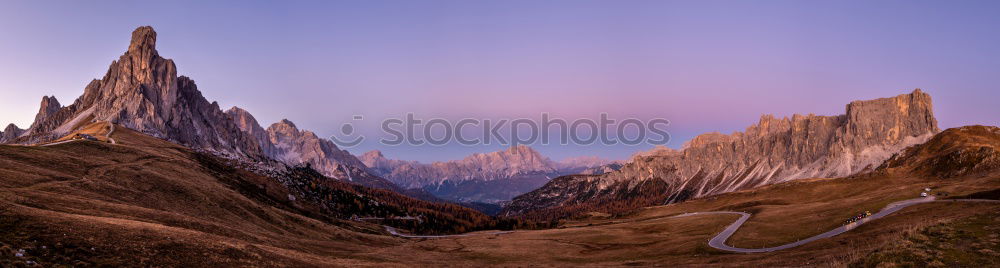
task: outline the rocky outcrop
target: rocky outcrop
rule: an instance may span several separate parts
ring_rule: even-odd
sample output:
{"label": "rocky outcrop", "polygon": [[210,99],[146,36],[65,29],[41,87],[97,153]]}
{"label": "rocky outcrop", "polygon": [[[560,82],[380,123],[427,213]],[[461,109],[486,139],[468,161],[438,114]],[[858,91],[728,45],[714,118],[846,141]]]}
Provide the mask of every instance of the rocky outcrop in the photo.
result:
{"label": "rocky outcrop", "polygon": [[157,34],[150,26],[138,27],[132,34],[132,39],[127,51],[116,61],[112,62],[105,76],[88,84],[82,96],[69,106],[57,110],[58,102],[45,99],[36,120],[29,130],[30,134],[17,141],[23,143],[34,143],[57,138],[93,121],[109,121],[157,137],[195,148],[236,156],[258,157],[263,156],[259,146],[220,110],[217,103],[206,101],[192,79],[177,75],[173,60],[161,58],[155,48]]}
{"label": "rocky outcrop", "polygon": [[252,114],[239,107],[233,107],[226,111],[227,116],[244,132],[250,136],[258,145],[267,157],[294,166],[306,165],[326,176],[337,179],[344,180],[371,187],[395,190],[401,190],[392,183],[371,173],[367,167],[359,160],[348,152],[340,149],[329,140],[319,138],[316,134],[310,131],[299,130],[292,122],[286,119],[272,125],[267,129],[262,128]]}
{"label": "rocky outcrop", "polygon": [[[647,180],[662,180],[669,186],[663,197],[663,202],[668,203],[803,178],[846,176],[873,169],[894,154],[911,145],[922,143],[939,131],[933,115],[930,96],[918,89],[911,93],[889,98],[853,102],[847,105],[846,114],[837,116],[795,115],[790,118],[779,118],[769,115],[762,116],[757,124],[750,126],[744,131],[728,135],[717,133],[699,135],[690,141],[680,151],[666,150],[638,155],[618,171],[598,176],[576,176],[572,182],[562,182],[573,186],[546,186],[514,199],[504,212],[509,215],[518,214],[528,210],[582,203],[604,195],[615,195],[608,189],[628,189]],[[591,196],[576,194],[579,192],[595,193]]]}
{"label": "rocky outcrop", "polygon": [[268,139],[274,148],[273,157],[278,160],[288,163],[306,163],[328,176],[344,179],[351,180],[353,176],[347,167],[364,167],[363,163],[348,152],[340,149],[330,140],[320,138],[313,132],[306,130],[300,130],[290,121],[286,119],[273,124],[267,128]]}
{"label": "rocky outcrop", "polygon": [[226,111],[226,115],[234,122],[238,128],[249,135],[259,146],[264,153],[266,155],[273,158],[277,153],[273,145],[270,141],[270,137],[268,133],[249,112],[241,108],[235,106]]}
{"label": "rocky outcrop", "polygon": [[271,157],[280,161],[293,164],[306,164],[327,176],[371,187],[394,190],[402,193],[402,188],[375,174],[358,159],[347,151],[339,149],[332,141],[320,138],[311,131],[298,129],[294,123],[285,119],[268,127],[267,131],[269,144],[265,146],[272,149]]}
{"label": "rocky outcrop", "polygon": [[[39,122],[43,122],[63,108],[54,96],[43,96],[40,106],[39,110],[33,122],[36,124]],[[34,128],[37,127],[33,124],[30,128]]]}
{"label": "rocky outcrop", "polygon": [[0,134],[0,143],[4,143],[8,141],[12,141],[22,135],[26,131],[21,129],[14,124],[9,124]]}
{"label": "rocky outcrop", "polygon": [[34,123],[23,135],[21,131],[5,131],[4,135],[14,137],[1,141],[28,144],[54,140],[92,122],[107,121],[199,150],[212,152],[230,158],[257,162],[266,158],[279,160],[288,165],[306,164],[330,177],[356,182],[367,186],[396,189],[394,185],[385,180],[367,173],[367,168],[352,155],[337,148],[331,141],[319,138],[312,132],[299,130],[287,120],[275,124],[265,131],[248,111],[235,107],[223,113],[217,103],[206,100],[190,77],[178,76],[174,62],[159,56],[156,47],[157,34],[150,26],[136,28],[126,52],[111,64],[105,76],[88,84],[82,96],[68,106],[62,107],[54,97],[44,97]]}

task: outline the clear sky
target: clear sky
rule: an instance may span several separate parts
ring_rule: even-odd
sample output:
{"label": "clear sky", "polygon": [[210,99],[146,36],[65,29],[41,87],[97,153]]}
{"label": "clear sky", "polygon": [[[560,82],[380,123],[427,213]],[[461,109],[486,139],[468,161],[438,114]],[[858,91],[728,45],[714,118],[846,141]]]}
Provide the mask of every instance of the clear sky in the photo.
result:
{"label": "clear sky", "polygon": [[[145,1],[13,1],[0,7],[0,123],[14,122],[25,129],[31,123],[43,95],[54,95],[65,105],[72,103],[91,79],[103,77],[110,62],[125,51],[133,28],[151,24],[159,34],[157,47],[162,56],[176,60],[179,73],[193,78],[207,99],[249,110],[266,126],[285,117],[323,136],[333,135],[357,113],[366,116],[356,129],[375,134],[380,119],[413,113],[421,117],[461,118],[466,117],[500,118],[533,117],[544,111],[566,119],[593,118],[605,111],[613,117],[664,118],[671,120],[672,148],[697,134],[708,131],[733,132],[756,122],[761,114],[788,116],[794,113],[841,114],[850,100],[895,96],[919,87],[933,95],[936,115],[942,128],[973,124],[1000,125],[1000,1],[584,1],[232,1],[151,2]],[[470,153],[497,150],[497,146],[386,147],[370,142],[351,150],[354,154],[380,148],[388,157],[428,161],[460,158]],[[587,154],[620,159],[649,146],[541,146],[536,149],[555,159]]]}

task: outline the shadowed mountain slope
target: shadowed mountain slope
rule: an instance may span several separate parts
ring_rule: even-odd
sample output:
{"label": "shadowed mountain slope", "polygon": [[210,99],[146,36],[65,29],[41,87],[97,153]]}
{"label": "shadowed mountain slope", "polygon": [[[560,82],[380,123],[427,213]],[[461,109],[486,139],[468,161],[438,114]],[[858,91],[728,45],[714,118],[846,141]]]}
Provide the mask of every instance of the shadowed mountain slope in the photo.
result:
{"label": "shadowed mountain slope", "polygon": [[[264,265],[319,266],[367,263],[359,260],[341,260],[337,257],[364,251],[370,247],[402,242],[387,235],[381,226],[350,220],[354,217],[369,218],[413,217],[421,221],[389,221],[380,223],[425,233],[453,233],[495,227],[493,218],[457,205],[421,201],[387,190],[369,188],[326,177],[306,166],[289,167],[264,176],[232,166],[230,160],[199,152],[119,126],[112,136],[118,144],[84,140],[49,146],[0,146],[0,243],[28,249],[30,259],[49,264],[72,264],[76,262],[93,265],[133,266],[160,265]],[[136,256],[161,256],[166,259],[140,259]]]}

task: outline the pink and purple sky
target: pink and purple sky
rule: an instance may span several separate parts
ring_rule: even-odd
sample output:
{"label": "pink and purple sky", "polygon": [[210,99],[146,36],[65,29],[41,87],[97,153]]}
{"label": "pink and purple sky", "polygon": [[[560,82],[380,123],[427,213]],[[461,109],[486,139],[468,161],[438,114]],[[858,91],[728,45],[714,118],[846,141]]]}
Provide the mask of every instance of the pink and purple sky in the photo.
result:
{"label": "pink and purple sky", "polygon": [[[42,95],[55,95],[65,106],[78,97],[89,80],[102,77],[110,63],[126,50],[132,29],[149,24],[159,32],[158,49],[162,56],[176,60],[180,74],[192,77],[209,100],[217,100],[223,107],[240,106],[252,112],[265,126],[285,117],[323,136],[335,134],[355,113],[367,118],[355,127],[363,133],[377,133],[380,118],[399,117],[411,112],[423,117],[535,118],[542,112],[569,119],[594,118],[603,111],[617,118],[669,118],[673,148],[701,132],[742,130],[764,114],[789,116],[795,113],[840,114],[851,100],[894,96],[922,88],[933,96],[936,115],[942,128],[973,124],[1000,125],[1000,1],[491,1],[233,1],[145,2],[125,1],[20,1],[3,3],[0,15],[0,122],[29,126]],[[456,159],[474,152],[495,151],[499,146],[381,146],[375,141],[349,150],[357,154],[380,148],[388,157],[424,161]],[[548,146],[534,147],[554,159],[590,154],[619,160],[652,146]]]}

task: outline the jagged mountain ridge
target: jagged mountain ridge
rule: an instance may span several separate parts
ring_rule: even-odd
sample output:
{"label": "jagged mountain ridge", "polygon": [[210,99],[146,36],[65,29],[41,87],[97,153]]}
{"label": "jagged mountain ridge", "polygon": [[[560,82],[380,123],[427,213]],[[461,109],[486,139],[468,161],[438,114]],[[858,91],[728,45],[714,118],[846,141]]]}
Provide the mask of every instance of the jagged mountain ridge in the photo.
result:
{"label": "jagged mountain ridge", "polygon": [[562,162],[552,161],[527,145],[517,145],[504,150],[486,153],[476,153],[459,160],[436,162],[428,164],[412,161],[399,160],[386,158],[380,151],[370,151],[360,156],[361,161],[378,175],[384,177],[405,188],[422,188],[441,198],[465,202],[483,202],[494,203],[508,200],[513,197],[541,186],[551,178],[568,174],[574,174],[588,168],[608,163],[609,161],[594,157],[580,158]]}
{"label": "jagged mountain ridge", "polygon": [[327,176],[357,182],[363,185],[396,190],[401,190],[390,182],[371,174],[370,170],[359,160],[355,156],[344,150],[340,150],[332,141],[320,138],[313,132],[306,130],[301,130],[292,122],[285,119],[271,125],[266,129],[260,126],[257,120],[247,111],[238,107],[233,107],[225,112],[236,124],[239,128],[250,136],[257,142],[264,153],[273,159],[294,165],[307,164]]}
{"label": "jagged mountain ridge", "polygon": [[275,159],[290,165],[308,164],[327,176],[350,181],[357,179],[359,183],[374,187],[396,189],[390,182],[367,173],[367,168],[351,154],[338,148],[330,140],[321,139],[311,132],[300,130],[287,120],[274,124],[267,131],[260,127],[250,113],[238,108],[223,112],[217,103],[206,100],[192,79],[178,75],[174,62],[159,55],[155,47],[157,35],[151,26],[142,26],[133,31],[128,49],[119,59],[111,63],[105,77],[90,82],[82,95],[70,105],[63,107],[55,97],[44,96],[34,122],[26,131],[12,125],[0,135],[0,142],[8,143],[31,144],[55,140],[91,122],[100,121],[110,122],[195,149],[207,151],[230,158],[252,161]]}
{"label": "jagged mountain ridge", "polygon": [[522,174],[549,174],[558,172],[558,164],[529,147],[524,145],[517,145],[501,151],[473,154],[460,160],[424,164],[416,161],[397,160],[385,158],[381,152],[376,150],[362,154],[361,159],[366,165],[384,175],[401,186],[409,188],[416,188],[431,184],[436,184],[446,181],[481,180],[490,180],[503,179]]}
{"label": "jagged mountain ridge", "polygon": [[660,180],[666,183],[667,191],[663,193],[663,204],[802,178],[821,177],[842,177],[873,169],[894,154],[911,145],[922,143],[939,131],[933,115],[930,96],[918,89],[911,93],[889,98],[853,102],[847,105],[845,114],[836,116],[796,115],[780,119],[770,115],[763,115],[758,123],[749,127],[745,131],[731,134],[709,133],[695,137],[680,150],[662,150],[638,155],[619,170],[598,176],[575,176],[515,198],[505,209],[505,215],[515,215],[529,211],[582,203],[608,196],[617,196],[617,191],[633,189],[647,180]]}

